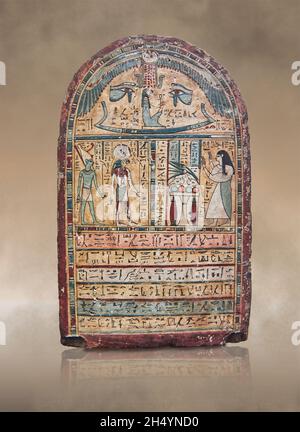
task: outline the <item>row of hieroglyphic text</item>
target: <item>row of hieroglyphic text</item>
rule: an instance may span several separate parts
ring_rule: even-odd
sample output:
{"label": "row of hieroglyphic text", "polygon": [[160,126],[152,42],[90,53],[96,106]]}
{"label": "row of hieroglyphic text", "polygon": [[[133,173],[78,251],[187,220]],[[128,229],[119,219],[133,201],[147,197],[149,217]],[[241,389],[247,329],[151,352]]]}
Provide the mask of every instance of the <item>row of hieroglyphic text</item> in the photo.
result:
{"label": "row of hieroglyphic text", "polygon": [[84,316],[79,316],[79,331],[84,333],[105,332],[111,333],[116,332],[153,332],[157,331],[162,332],[164,331],[169,332],[191,330],[189,331],[200,330],[228,330],[233,328],[234,323],[233,314],[219,314],[197,315],[194,316],[182,314],[178,316],[166,316],[132,317],[125,316],[121,317],[106,317]]}
{"label": "row of hieroglyphic text", "polygon": [[108,231],[104,232],[84,231],[76,235],[76,250],[93,249],[113,249],[130,248],[145,249],[158,248],[162,249],[177,248],[190,248],[197,249],[201,248],[205,249],[212,248],[234,248],[235,244],[235,236],[231,233],[210,233],[188,232],[175,232],[171,231],[167,232],[114,232]]}

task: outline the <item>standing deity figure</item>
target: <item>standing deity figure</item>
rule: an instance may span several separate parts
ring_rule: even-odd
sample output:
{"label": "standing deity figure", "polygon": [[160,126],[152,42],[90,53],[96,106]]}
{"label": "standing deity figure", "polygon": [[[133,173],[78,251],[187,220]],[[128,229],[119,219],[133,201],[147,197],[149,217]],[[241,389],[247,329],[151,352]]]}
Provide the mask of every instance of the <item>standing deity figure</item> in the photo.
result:
{"label": "standing deity figure", "polygon": [[[115,192],[116,202],[115,212],[115,216],[116,224],[118,225],[123,223],[127,224],[131,223],[135,223],[131,216],[130,208],[129,195],[129,190],[132,189],[139,198],[139,193],[136,189],[132,182],[131,173],[127,165],[130,162],[126,159],[123,160],[116,160],[113,165],[112,172],[112,185]],[[125,219],[121,219],[120,215],[125,216]]]}
{"label": "standing deity figure", "polygon": [[97,180],[96,174],[93,168],[93,159],[85,159],[85,168],[80,171],[79,175],[77,193],[77,202],[80,203],[80,216],[81,224],[86,224],[85,215],[86,205],[88,202],[90,212],[92,219],[92,224],[100,224],[96,217],[92,191],[93,186],[95,187],[96,191],[101,198],[104,198],[105,194],[99,192],[99,188]]}

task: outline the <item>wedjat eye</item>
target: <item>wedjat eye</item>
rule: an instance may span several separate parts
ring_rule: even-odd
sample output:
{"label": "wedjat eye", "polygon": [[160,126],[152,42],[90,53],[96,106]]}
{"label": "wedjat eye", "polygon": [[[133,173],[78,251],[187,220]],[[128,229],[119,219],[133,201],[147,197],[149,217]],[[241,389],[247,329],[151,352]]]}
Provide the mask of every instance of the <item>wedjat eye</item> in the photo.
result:
{"label": "wedjat eye", "polygon": [[135,84],[133,83],[124,83],[119,85],[110,87],[109,100],[112,102],[116,102],[120,100],[125,96],[127,95],[128,96],[128,100],[129,104],[131,102],[133,97]]}
{"label": "wedjat eye", "polygon": [[178,101],[179,99],[183,104],[188,105],[190,105],[192,101],[192,96],[193,92],[189,89],[182,85],[181,84],[173,83],[171,86],[171,90],[169,93],[170,95],[173,99],[173,103],[176,108]]}

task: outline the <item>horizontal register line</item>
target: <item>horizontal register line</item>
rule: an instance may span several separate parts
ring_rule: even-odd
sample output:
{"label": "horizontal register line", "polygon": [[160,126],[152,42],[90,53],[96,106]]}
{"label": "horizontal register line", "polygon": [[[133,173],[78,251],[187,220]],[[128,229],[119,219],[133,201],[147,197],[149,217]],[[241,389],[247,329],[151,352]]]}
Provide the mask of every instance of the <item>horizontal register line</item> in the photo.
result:
{"label": "horizontal register line", "polygon": [[157,284],[159,285],[169,283],[173,285],[182,284],[187,284],[191,285],[196,284],[202,283],[201,284],[222,283],[229,283],[234,282],[234,279],[229,279],[228,280],[224,280],[202,281],[171,281],[167,282],[161,281],[154,281],[148,282],[150,281],[143,282],[145,281],[139,282],[112,282],[114,283],[106,282],[96,282],[80,281],[76,281],[77,284],[94,285],[128,285],[126,284],[132,285],[143,284],[147,283],[151,285],[153,284]]}
{"label": "horizontal register line", "polygon": [[76,265],[77,270],[78,269],[85,268],[105,268],[110,270],[114,268],[169,268],[196,268],[217,267],[226,267],[230,266],[230,267],[234,266],[234,263],[229,263],[223,264],[225,263],[211,264],[188,264],[180,265],[173,263],[175,264],[167,265],[149,265],[145,264],[141,265],[127,265],[129,264],[123,265],[108,264],[100,265],[96,265],[92,264],[86,265]]}

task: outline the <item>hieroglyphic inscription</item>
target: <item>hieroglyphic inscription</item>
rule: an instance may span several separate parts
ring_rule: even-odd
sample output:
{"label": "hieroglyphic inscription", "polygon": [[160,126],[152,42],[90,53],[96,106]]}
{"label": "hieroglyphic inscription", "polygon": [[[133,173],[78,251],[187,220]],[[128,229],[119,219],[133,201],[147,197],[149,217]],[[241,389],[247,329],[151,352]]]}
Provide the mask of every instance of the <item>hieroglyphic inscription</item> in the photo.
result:
{"label": "hieroglyphic inscription", "polygon": [[229,248],[234,247],[235,241],[235,234],[191,232],[143,232],[144,233],[135,232],[119,233],[111,232],[82,232],[76,236],[76,245],[78,249],[83,249],[87,248],[91,249],[136,248],[146,249],[153,248],[163,249],[176,248],[193,248],[197,249],[202,248]]}
{"label": "hieroglyphic inscription", "polygon": [[234,298],[234,282],[229,282],[191,283],[187,282],[183,284],[162,282],[158,284],[148,283],[144,283],[124,284],[120,283],[116,284],[101,284],[93,283],[87,284],[77,283],[78,299],[96,300],[101,299],[163,299],[167,300],[171,298],[177,299],[202,298]]}
{"label": "hieroglyphic inscription", "polygon": [[76,254],[76,258],[77,267],[99,265],[121,265],[132,266],[140,264],[147,265],[151,264],[159,266],[168,265],[208,264],[234,264],[235,253],[234,250],[226,249],[206,250],[208,251],[185,249],[184,250],[178,249],[147,249],[143,250],[129,249],[114,249],[110,250],[79,250]]}
{"label": "hieroglyphic inscription", "polygon": [[191,316],[181,316],[183,315],[167,317],[165,316],[154,317],[156,316],[146,317],[91,317],[81,316],[79,319],[79,327],[80,331],[85,332],[87,331],[91,333],[96,332],[125,332],[130,331],[134,332],[145,331],[151,332],[160,331],[165,331],[169,332],[191,330],[189,331],[202,330],[212,330],[222,328],[225,330],[232,328],[233,324],[233,314],[220,314],[216,315],[208,314],[209,315]]}

